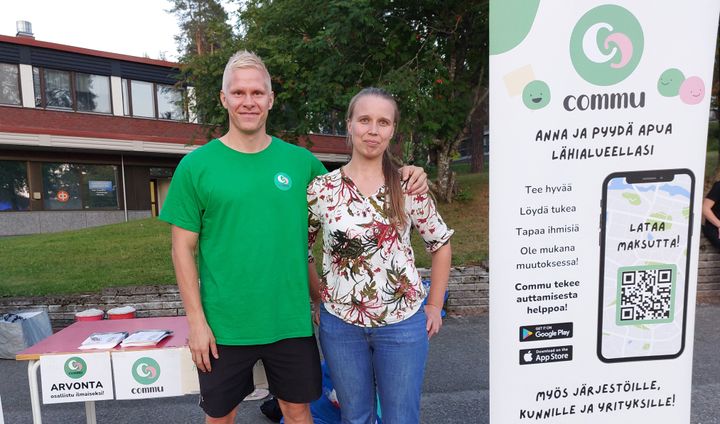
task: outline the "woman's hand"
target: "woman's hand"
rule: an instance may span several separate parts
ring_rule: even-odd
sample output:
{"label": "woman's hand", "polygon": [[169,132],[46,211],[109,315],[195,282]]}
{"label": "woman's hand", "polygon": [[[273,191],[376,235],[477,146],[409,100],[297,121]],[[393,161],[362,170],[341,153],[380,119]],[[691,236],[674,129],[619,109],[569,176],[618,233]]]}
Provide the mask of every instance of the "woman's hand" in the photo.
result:
{"label": "woman's hand", "polygon": [[438,333],[442,325],[441,308],[433,305],[425,304],[425,313],[427,318],[427,322],[426,327],[428,338],[429,340],[433,336]]}

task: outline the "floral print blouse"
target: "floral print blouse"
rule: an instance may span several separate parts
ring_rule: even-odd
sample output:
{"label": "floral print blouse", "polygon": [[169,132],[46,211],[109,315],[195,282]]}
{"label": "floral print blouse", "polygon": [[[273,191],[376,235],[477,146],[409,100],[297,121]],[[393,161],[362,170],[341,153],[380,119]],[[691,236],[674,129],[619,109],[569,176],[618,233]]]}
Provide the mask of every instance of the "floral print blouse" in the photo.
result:
{"label": "floral print blouse", "polygon": [[[414,263],[414,255],[410,241],[410,224],[400,234],[391,224],[384,211],[386,187],[382,186],[375,194],[365,197],[350,179],[339,169],[314,179],[307,188],[309,224],[309,260],[313,260],[311,250],[320,229],[323,229],[323,269],[320,286],[321,297],[327,311],[348,323],[364,327],[376,327],[398,322],[410,317],[418,310],[427,294]],[[405,212],[412,227],[417,228],[429,252],[434,252],[448,242],[454,231],[448,228],[438,213],[432,199],[427,195],[405,196]]]}

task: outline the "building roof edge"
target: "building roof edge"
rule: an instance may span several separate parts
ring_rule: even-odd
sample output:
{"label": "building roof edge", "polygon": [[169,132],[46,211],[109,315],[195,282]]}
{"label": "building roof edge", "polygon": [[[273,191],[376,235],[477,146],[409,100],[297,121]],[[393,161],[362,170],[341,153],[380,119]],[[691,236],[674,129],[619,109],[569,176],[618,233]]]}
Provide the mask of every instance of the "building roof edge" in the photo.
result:
{"label": "building roof edge", "polygon": [[0,42],[26,46],[50,49],[60,51],[118,60],[172,68],[180,68],[179,63],[162,60],[141,57],[109,52],[67,45],[37,40],[33,38],[25,37],[15,37],[0,34]]}

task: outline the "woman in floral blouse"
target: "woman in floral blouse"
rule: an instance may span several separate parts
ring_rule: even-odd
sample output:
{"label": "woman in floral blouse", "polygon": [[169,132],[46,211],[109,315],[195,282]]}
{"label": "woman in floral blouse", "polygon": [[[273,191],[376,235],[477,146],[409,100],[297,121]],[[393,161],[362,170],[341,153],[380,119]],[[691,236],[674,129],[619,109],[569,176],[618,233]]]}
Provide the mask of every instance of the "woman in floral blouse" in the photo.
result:
{"label": "woman in floral blouse", "polygon": [[[398,171],[389,158],[387,148],[398,124],[399,112],[395,101],[385,90],[366,87],[351,100],[347,114],[348,139],[352,144],[352,157],[349,163],[340,169],[315,178],[308,187],[309,223],[309,243],[312,248],[319,230],[323,229],[323,278],[318,277],[311,257],[310,269],[311,291],[315,302],[323,301],[320,310],[320,343],[335,385],[344,424],[375,424],[376,386],[384,424],[419,423],[421,391],[429,338],[438,332],[442,324],[441,311],[451,263],[451,249],[449,240],[453,233],[444,223],[428,195],[405,195]],[[428,295],[415,266],[409,234],[412,227],[417,228],[432,256],[431,288]],[[427,296],[427,304],[423,307],[422,302]]]}

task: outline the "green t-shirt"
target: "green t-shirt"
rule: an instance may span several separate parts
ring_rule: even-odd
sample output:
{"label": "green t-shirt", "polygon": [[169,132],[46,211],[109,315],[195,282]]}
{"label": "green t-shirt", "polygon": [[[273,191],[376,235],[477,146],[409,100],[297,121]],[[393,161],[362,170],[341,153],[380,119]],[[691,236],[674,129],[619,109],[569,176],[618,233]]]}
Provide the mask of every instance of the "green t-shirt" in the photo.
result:
{"label": "green t-shirt", "polygon": [[199,234],[198,266],[202,304],[208,322],[219,344],[232,345],[265,344],[288,338],[312,335],[307,269],[307,210],[306,187],[314,177],[327,172],[321,162],[306,149],[292,145],[274,137],[269,146],[261,152],[250,154],[238,152],[215,139],[185,156],[177,167],[160,215],[161,220]]}

